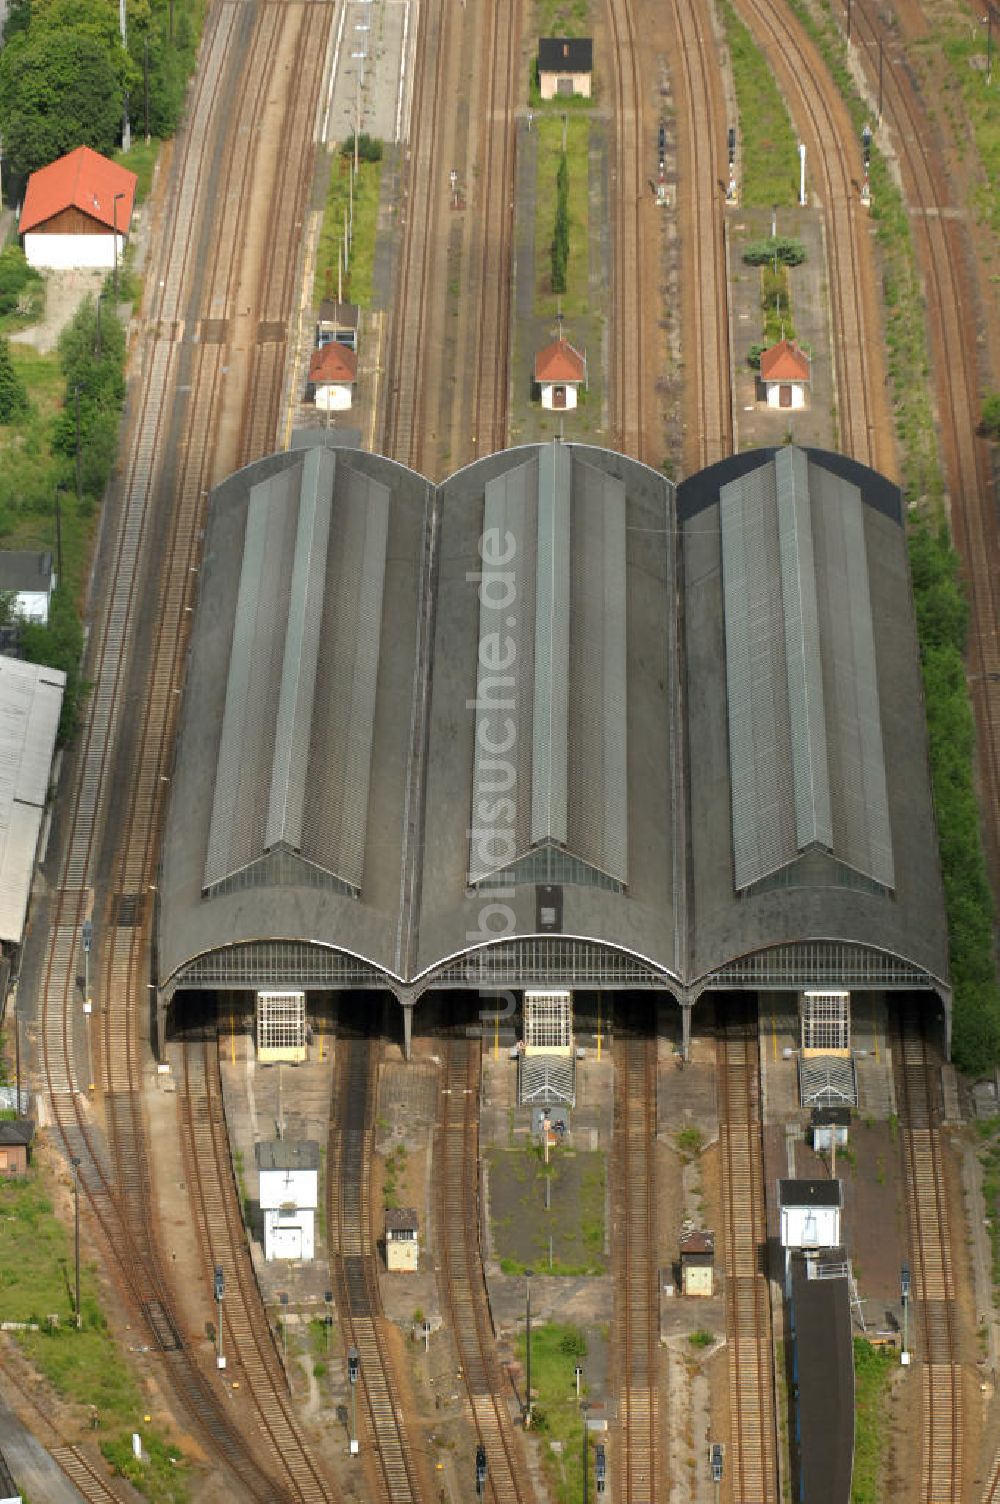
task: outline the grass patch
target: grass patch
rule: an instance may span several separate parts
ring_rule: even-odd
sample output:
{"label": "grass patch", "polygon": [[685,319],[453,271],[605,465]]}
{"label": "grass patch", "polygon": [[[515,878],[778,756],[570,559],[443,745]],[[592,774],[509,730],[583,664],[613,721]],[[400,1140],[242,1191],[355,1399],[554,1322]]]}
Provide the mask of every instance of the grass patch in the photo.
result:
{"label": "grass patch", "polygon": [[588,10],[588,0],[535,0],[535,24],[538,37],[583,37],[591,34]]}
{"label": "grass patch", "polygon": [[693,1332],[688,1335],[688,1341],[692,1348],[696,1350],[703,1350],[711,1346],[714,1340],[713,1334],[705,1329],[700,1329]]}
{"label": "grass patch", "polygon": [[[343,298],[362,307],[370,307],[373,296],[373,273],[382,163],[361,161],[355,181],[353,198],[354,230],[349,265],[343,279]],[[351,194],[350,181],[352,161],[336,152],[332,155],[330,178],[318,250],[313,286],[313,299],[316,304],[325,298],[336,298],[338,283],[338,255],[343,243],[345,213],[349,211]]]}
{"label": "grass patch", "polygon": [[767,207],[795,204],[798,197],[798,140],[768,61],[728,0],[720,0],[720,12],[724,23],[729,49],[740,118],[741,186],[742,202],[749,207]]}
{"label": "grass patch", "polygon": [[[973,775],[975,730],[964,665],[969,610],[943,511],[944,488],[935,433],[924,303],[905,205],[875,144],[871,156],[872,215],[882,258],[888,369],[902,463],[902,489],[911,509],[909,543],[928,728],[931,773],[948,923],[953,1007],[953,1057],[962,1071],[982,1075],[1000,1056],[1000,1003],[993,942],[994,905],[987,875]],[[788,0],[793,11],[817,45],[850,110],[858,136],[869,115],[847,70],[845,40],[826,0],[817,16],[800,0]]]}
{"label": "grass patch", "polygon": [[546,252],[554,237],[557,196],[556,181],[561,157],[564,125],[561,115],[537,115],[534,128],[537,138],[536,181],[538,188],[536,196],[536,309],[543,318],[554,319],[559,306],[568,319],[582,317],[590,312],[589,279],[589,116],[569,116],[565,126],[568,182],[567,204],[568,218],[568,253],[566,265],[566,291],[558,297],[552,290],[550,262]]}
{"label": "grass patch", "polygon": [[[584,1332],[571,1325],[552,1324],[532,1327],[531,1387],[537,1395],[533,1407],[533,1430],[548,1442],[562,1443],[562,1451],[553,1451],[551,1445],[542,1446],[542,1465],[551,1493],[560,1504],[578,1504],[583,1488],[582,1472],[584,1425],[576,1393],[575,1367],[586,1358],[587,1346]],[[527,1362],[524,1333],[518,1337],[517,1353],[523,1367]],[[590,1473],[591,1491],[596,1494],[591,1446]]]}
{"label": "grass patch", "polygon": [[[993,55],[994,83],[988,90],[985,79],[986,29],[982,24],[972,29],[964,19],[961,23],[946,14],[935,18],[933,40],[939,44],[948,63],[954,80],[961,92],[977,153],[987,181],[973,193],[973,206],[980,221],[989,225],[994,233],[1000,233],[1000,113],[996,102],[997,76],[1000,72],[1000,44],[994,28]],[[932,63],[936,70],[940,64],[936,48]],[[939,78],[936,83],[944,95],[946,87]]]}
{"label": "grass patch", "polygon": [[183,1504],[188,1498],[187,1466],[179,1449],[153,1434],[142,1434],[143,1457],[140,1461],[133,1456],[131,1436],[101,1443],[101,1451],[117,1475],[124,1477],[155,1504]]}
{"label": "grass patch", "polygon": [[[494,1148],[489,1152],[493,1241],[504,1273],[519,1274],[530,1268],[540,1273],[568,1276],[594,1275],[604,1272],[606,1164],[600,1152],[555,1150],[546,1168],[540,1146],[513,1151]],[[549,1181],[549,1207],[545,1205],[545,1181]]]}
{"label": "grass patch", "polygon": [[883,1497],[882,1476],[887,1449],[888,1420],[887,1413],[888,1386],[894,1364],[894,1354],[872,1347],[865,1339],[854,1337],[855,1394],[855,1445],[851,1497],[851,1504],[879,1504]]}
{"label": "grass patch", "polygon": [[995,1292],[1000,1286],[1000,1117],[987,1120],[980,1120],[975,1123],[975,1131],[979,1140],[978,1157],[983,1169],[983,1198],[991,1246],[992,1266],[992,1282]]}
{"label": "grass patch", "polygon": [[153,136],[147,144],[143,137],[139,137],[132,145],[128,152],[121,151],[115,152],[114,160],[137,175],[136,203],[141,204],[148,196],[151,189],[153,174],[161,142]]}
{"label": "grass patch", "polygon": [[700,1154],[704,1142],[701,1130],[692,1124],[678,1131],[675,1137],[676,1146],[679,1152],[686,1161],[692,1160]]}
{"label": "grass patch", "polygon": [[[131,1480],[155,1504],[182,1504],[188,1497],[188,1470],[180,1452],[152,1432],[143,1421],[144,1403],[141,1391],[109,1331],[99,1303],[93,1267],[85,1263],[81,1269],[82,1327],[74,1324],[73,1297],[75,1274],[71,1233],[56,1217],[36,1170],[24,1181],[0,1181],[0,1219],[4,1228],[0,1248],[0,1302],[6,1319],[38,1323],[42,1330],[13,1334],[28,1361],[65,1400],[94,1415],[104,1438],[100,1447],[117,1472]],[[141,1464],[132,1458],[131,1432],[140,1431],[149,1459]],[[58,1325],[49,1327],[49,1317],[58,1317]]]}

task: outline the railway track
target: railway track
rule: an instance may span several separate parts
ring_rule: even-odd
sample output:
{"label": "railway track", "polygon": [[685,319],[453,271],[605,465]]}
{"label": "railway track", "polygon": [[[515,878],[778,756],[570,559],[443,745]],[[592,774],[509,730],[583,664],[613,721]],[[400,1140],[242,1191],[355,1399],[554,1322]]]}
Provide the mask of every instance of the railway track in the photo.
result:
{"label": "railway track", "polygon": [[[47,1409],[16,1373],[8,1356],[0,1352],[0,1367],[3,1373],[5,1397],[9,1404],[11,1390],[15,1391],[22,1421],[26,1412],[30,1417],[29,1428],[87,1504],[128,1504],[125,1495],[119,1491],[112,1478],[95,1463],[87,1452],[77,1444],[67,1442]],[[129,1501],[134,1496],[129,1489]]]}
{"label": "railway track", "polygon": [[855,181],[861,149],[847,111],[816,48],[794,16],[777,0],[737,0],[737,8],[772,67],[807,150],[808,192],[823,208],[832,326],[839,450],[889,476],[896,474],[895,448],[884,395],[887,376],[878,329],[879,304],[875,298],[873,265],[868,246],[868,216],[860,207]]}
{"label": "railway track", "polygon": [[728,316],[729,300],[725,258],[724,219],[719,186],[726,170],[722,147],[727,125],[712,24],[698,0],[672,0],[670,11],[674,89],[676,98],[680,179],[685,188],[677,206],[682,242],[694,265],[681,283],[685,348],[691,352],[686,361],[683,463],[688,474],[730,455],[733,445],[731,363]]}
{"label": "railway track", "polygon": [[231,1159],[224,1107],[217,1040],[186,1038],[183,1047],[183,1133],[185,1168],[195,1207],[194,1221],[206,1274],[221,1265],[226,1279],[223,1308],[226,1361],[237,1360],[256,1412],[253,1422],[265,1437],[272,1468],[278,1470],[282,1497],[320,1504],[332,1496],[295,1419],[287,1381],[258,1289],[250,1255]]}
{"label": "railway track", "polygon": [[428,429],[428,384],[425,371],[429,347],[440,332],[433,326],[431,289],[442,273],[438,251],[444,239],[437,221],[447,207],[448,179],[440,155],[445,113],[444,93],[447,62],[453,42],[453,28],[460,24],[453,5],[437,0],[422,0],[420,24],[415,47],[413,96],[411,110],[412,134],[403,174],[401,247],[394,308],[389,333],[382,405],[380,453],[424,473],[432,455]]}
{"label": "railway track", "polygon": [[489,8],[483,90],[479,96],[484,142],[476,186],[478,213],[473,217],[480,244],[472,349],[473,377],[472,459],[504,449],[507,441],[510,370],[511,301],[513,281],[513,235],[517,137],[515,115],[519,83],[521,0],[505,0]]}
{"label": "railway track", "polygon": [[448,1039],[445,1050],[444,1073],[435,1148],[437,1176],[437,1246],[440,1251],[440,1294],[453,1334],[459,1369],[467,1390],[477,1435],[487,1454],[488,1488],[496,1504],[534,1504],[535,1496],[511,1420],[507,1400],[509,1390],[498,1360],[479,1248],[479,1214],[478,1109],[481,1051],[478,1040]]}
{"label": "railway track", "polygon": [[[108,519],[111,543],[84,673],[93,685],[85,725],[68,770],[64,839],[44,939],[40,1007],[43,1069],[55,1126],[67,1156],[80,1159],[80,1182],[109,1263],[131,1305],[143,1320],[187,1417],[212,1457],[229,1466],[251,1498],[273,1498],[275,1488],[261,1468],[257,1439],[245,1439],[185,1344],[152,1220],[151,1170],[141,1104],[150,963],[151,893],[170,762],[205,496],[224,447],[223,432],[239,430],[240,395],[226,379],[235,311],[254,274],[244,263],[253,186],[260,181],[254,124],[266,106],[275,58],[303,56],[330,20],[332,8],[222,5],[211,11],[186,129],[175,162],[171,209],[157,247],[120,504]],[[85,1101],[76,970],[79,927],[94,888],[98,1007],[91,1044],[107,1133],[105,1142]],[[308,161],[283,180],[288,211],[300,214],[309,181]],[[269,434],[276,432],[281,384],[257,385],[256,403],[270,412]],[[296,79],[297,106],[311,123],[318,73]],[[117,822],[108,843],[114,855],[104,866],[104,820],[112,808]],[[330,1497],[293,1487],[281,1497]]]}
{"label": "railway track", "polygon": [[626,1037],[620,1024],[615,1037],[615,1105],[613,1181],[616,1204],[614,1249],[619,1417],[616,1476],[627,1504],[649,1504],[665,1495],[660,1473],[658,1378],[659,1320],[655,1219],[656,1079],[656,1038]]}
{"label": "railway track", "polygon": [[949,1231],[950,1220],[939,1126],[939,1111],[934,1084],[936,1075],[927,1042],[923,1019],[914,1005],[903,1004],[899,1010],[894,1064],[909,1231],[912,1292],[920,1340],[923,1449],[920,1504],[961,1504],[963,1497],[961,1371]]}
{"label": "railway track", "polygon": [[968,675],[978,728],[980,800],[995,894],[1000,892],[1000,534],[997,527],[995,491],[987,441],[977,435],[980,384],[977,303],[973,255],[963,204],[955,202],[951,181],[904,52],[898,51],[896,32],[886,26],[870,0],[859,0],[853,12],[853,32],[867,69],[871,71],[881,43],[887,52],[883,73],[883,110],[899,159],[916,254],[924,284],[939,436],[949,496],[952,532],[962,563],[972,608],[968,646]]}
{"label": "railway track", "polygon": [[614,123],[611,156],[611,199],[613,206],[614,242],[611,293],[609,404],[610,444],[629,456],[645,460],[645,311],[642,306],[644,243],[641,208],[648,191],[643,172],[643,123],[639,68],[640,46],[636,32],[634,0],[607,0],[610,46],[610,79]]}
{"label": "railway track", "polygon": [[334,1110],[331,1114],[328,1159],[328,1218],[334,1293],[345,1343],[359,1352],[362,1425],[368,1434],[363,1453],[371,1462],[370,1473],[375,1495],[389,1504],[402,1504],[431,1494],[418,1472],[416,1448],[408,1435],[399,1383],[387,1341],[378,1278],[371,1171],[373,1157],[378,1055],[370,1040],[342,1039],[338,1041]]}
{"label": "railway track", "polygon": [[733,1504],[770,1504],[778,1499],[777,1455],[770,1292],[760,1263],[767,1239],[761,1113],[758,1030],[752,1002],[732,1000],[717,1046],[723,1213],[723,1243],[731,1421],[726,1466]]}

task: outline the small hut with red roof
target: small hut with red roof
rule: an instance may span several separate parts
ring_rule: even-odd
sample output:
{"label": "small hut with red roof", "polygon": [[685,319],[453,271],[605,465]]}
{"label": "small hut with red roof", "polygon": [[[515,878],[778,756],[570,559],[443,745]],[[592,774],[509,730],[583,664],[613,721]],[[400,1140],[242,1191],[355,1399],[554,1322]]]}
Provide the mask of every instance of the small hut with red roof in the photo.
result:
{"label": "small hut with red roof", "polygon": [[762,352],[760,359],[760,377],[764,390],[764,399],[769,407],[795,410],[805,408],[810,377],[809,359],[793,340],[783,339]]}
{"label": "small hut with red roof", "polygon": [[341,411],[351,407],[357,371],[357,357],[353,350],[335,340],[331,340],[318,349],[314,350],[310,362],[308,379],[314,390],[314,401],[317,408],[324,411]]}
{"label": "small hut with red roof", "polygon": [[137,182],[137,175],[84,145],[35,172],[29,177],[19,223],[26,258],[33,267],[50,269],[111,268],[121,259],[131,223]]}
{"label": "small hut with red roof", "polygon": [[561,336],[536,354],[534,368],[534,378],[541,391],[542,408],[565,412],[577,406],[577,388],[586,382],[586,358]]}

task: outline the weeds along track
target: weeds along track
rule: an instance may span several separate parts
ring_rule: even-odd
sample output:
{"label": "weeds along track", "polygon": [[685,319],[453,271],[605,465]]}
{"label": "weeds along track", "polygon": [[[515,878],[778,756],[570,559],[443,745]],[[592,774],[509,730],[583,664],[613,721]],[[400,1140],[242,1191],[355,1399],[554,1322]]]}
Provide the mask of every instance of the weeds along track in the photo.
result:
{"label": "weeds along track", "polygon": [[[149,282],[152,291],[128,437],[120,513],[110,519],[114,543],[84,673],[93,686],[83,730],[66,774],[66,834],[49,911],[40,1005],[43,1066],[55,1124],[66,1154],[80,1159],[80,1180],[110,1267],[148,1331],[189,1422],[217,1461],[228,1464],[253,1499],[274,1497],[251,1444],[239,1434],[230,1411],[189,1353],[176,1318],[151,1215],[150,1168],[139,1095],[150,983],[151,888],[167,784],[206,491],[225,393],[226,346],[216,327],[215,311],[228,315],[236,297],[254,186],[255,123],[272,82],[270,65],[278,33],[297,16],[289,7],[222,4],[210,13],[186,129],[175,160],[171,206]],[[91,1040],[108,1135],[106,1149],[82,1092],[73,1022],[79,1015],[76,975],[79,928],[95,885],[96,993],[100,1006]],[[107,811],[114,814],[109,889],[97,867]],[[307,164],[288,179],[287,206],[294,220],[307,187]],[[281,79],[307,117],[315,103],[294,79]],[[325,10],[302,7],[304,25]]]}
{"label": "weeds along track", "polygon": [[459,1368],[465,1384],[478,1437],[487,1450],[488,1488],[496,1504],[535,1504],[535,1495],[508,1409],[509,1386],[498,1360],[479,1246],[479,1100],[481,1047],[478,1041],[449,1038],[445,1048],[444,1081],[441,1093],[435,1148],[437,1191],[436,1245],[440,1253],[440,1292],[453,1334]]}
{"label": "weeds along track", "polygon": [[186,1039],[183,1048],[183,1138],[185,1167],[195,1209],[195,1225],[206,1273],[221,1265],[225,1276],[225,1297],[223,1303],[224,1349],[229,1367],[238,1366],[254,1411],[253,1424],[265,1440],[264,1454],[279,1477],[280,1497],[315,1504],[334,1498],[299,1431],[284,1371],[276,1348],[251,1261],[230,1154],[222,1091],[217,1040]]}
{"label": "weeds along track", "polygon": [[644,460],[645,350],[646,337],[644,323],[648,315],[642,304],[644,246],[641,221],[642,200],[648,189],[643,176],[644,160],[638,41],[635,27],[634,0],[607,0],[610,48],[609,67],[613,116],[611,159],[611,190],[613,231],[610,348],[609,419],[611,446],[628,455]]}
{"label": "weeds along track", "polygon": [[727,171],[722,149],[727,123],[717,57],[717,46],[708,16],[697,0],[672,0],[670,15],[675,41],[673,74],[682,183],[686,186],[678,207],[684,266],[691,269],[681,280],[684,346],[687,351],[685,384],[687,408],[683,461],[688,474],[716,462],[732,453],[732,399],[728,285],[725,260],[724,219],[719,186]]}
{"label": "weeds along track", "polygon": [[45,1449],[87,1504],[130,1504],[106,1471],[107,1464],[97,1464],[81,1446],[67,1442],[39,1397],[15,1371],[8,1357],[0,1349],[0,1369],[3,1375],[4,1398],[9,1407],[14,1396],[21,1414],[30,1413],[30,1432],[44,1444]]}
{"label": "weeds along track", "polygon": [[723,1215],[723,1243],[729,1370],[730,1435],[725,1466],[733,1504],[768,1504],[778,1499],[778,1488],[771,1307],[768,1281],[762,1267],[767,1242],[757,1021],[751,999],[741,1005],[733,1001],[718,1040],[718,1069]]}
{"label": "weeds along track", "polygon": [[894,1066],[910,1245],[911,1286],[921,1350],[916,1354],[921,1371],[923,1451],[920,1504],[961,1504],[963,1497],[961,1372],[950,1242],[950,1218],[935,1085],[935,1066],[928,1048],[924,1017],[915,1005],[903,1003],[898,1014]]}
{"label": "weeds along track", "polygon": [[997,524],[995,491],[988,442],[977,434],[980,390],[978,293],[964,205],[955,204],[947,168],[936,146],[936,132],[928,118],[904,52],[870,0],[856,0],[852,25],[866,69],[876,71],[880,39],[886,54],[882,72],[884,116],[898,154],[916,254],[924,285],[939,434],[950,503],[952,531],[962,561],[972,607],[968,647],[970,684],[979,732],[981,800],[995,892],[1000,892],[1000,537]]}
{"label": "weeds along track", "polygon": [[868,246],[868,216],[859,204],[860,149],[847,110],[818,52],[794,16],[776,0],[737,0],[737,8],[772,67],[807,149],[807,191],[823,208],[830,303],[840,451],[889,475],[895,474],[895,457],[884,396],[886,378],[874,288],[874,272]]}
{"label": "weeds along track", "polygon": [[656,1071],[656,1038],[629,1037],[619,1024],[614,1043],[615,1099],[613,1194],[616,1203],[614,1242],[616,1359],[620,1422],[616,1434],[617,1459],[615,1473],[626,1504],[653,1504],[669,1494],[660,1476],[658,1351],[659,1343],[658,1265],[655,1233]]}
{"label": "weeds along track", "polygon": [[455,17],[456,6],[443,0],[423,0],[415,48],[413,97],[410,115],[413,132],[404,167],[402,229],[395,304],[390,323],[385,378],[382,389],[381,453],[424,473],[431,457],[427,434],[427,384],[424,371],[431,343],[440,338],[441,330],[431,327],[431,289],[442,276],[442,267],[434,264],[435,226],[438,216],[448,212],[447,173],[438,150],[445,105],[445,81],[454,28],[461,22]]}
{"label": "weeds along track", "polygon": [[517,141],[515,115],[519,83],[521,0],[502,0],[491,6],[486,65],[485,142],[477,198],[481,205],[480,226],[479,314],[475,346],[473,422],[473,459],[504,449],[507,441],[515,184]]}
{"label": "weeds along track", "polygon": [[378,1051],[368,1039],[344,1039],[337,1042],[334,1109],[330,1116],[330,1139],[328,1151],[328,1230],[334,1294],[345,1348],[353,1343],[360,1356],[361,1432],[365,1437],[363,1453],[368,1463],[371,1495],[390,1504],[403,1504],[432,1495],[417,1470],[417,1450],[409,1434],[399,1384],[386,1336],[386,1325],[379,1288],[372,1180]]}

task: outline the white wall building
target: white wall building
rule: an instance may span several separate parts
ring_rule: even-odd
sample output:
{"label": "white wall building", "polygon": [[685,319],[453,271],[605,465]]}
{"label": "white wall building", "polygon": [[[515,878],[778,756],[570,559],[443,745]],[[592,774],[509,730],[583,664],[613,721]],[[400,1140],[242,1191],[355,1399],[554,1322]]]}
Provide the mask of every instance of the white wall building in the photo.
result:
{"label": "white wall building", "polygon": [[257,1143],[256,1151],[259,1174],[259,1200],[264,1219],[265,1259],[307,1261],[314,1257],[314,1221],[318,1198],[319,1147],[315,1141],[274,1140]]}
{"label": "white wall building", "polygon": [[764,397],[768,407],[791,410],[798,410],[805,407],[810,376],[810,367],[808,357],[794,342],[784,339],[762,352],[760,360],[760,377],[764,390]]}
{"label": "white wall building", "polygon": [[780,1235],[782,1247],[787,1250],[798,1249],[804,1250],[839,1247],[841,1243],[841,1221],[842,1193],[840,1180],[782,1180],[778,1182],[780,1217]]}
{"label": "white wall building", "polygon": [[131,222],[137,182],[136,175],[87,147],[80,147],[29,176],[19,223],[26,258],[31,266],[42,269],[112,268],[123,254]]}
{"label": "white wall building", "polygon": [[534,379],[540,390],[542,407],[547,410],[560,411],[571,411],[577,406],[577,388],[587,380],[586,357],[578,351],[566,340],[559,338],[535,354]]}
{"label": "white wall building", "polygon": [[342,411],[351,407],[353,399],[353,386],[356,380],[357,358],[354,351],[336,341],[331,340],[313,352],[310,362],[308,380],[313,385],[315,406],[322,411]]}
{"label": "white wall building", "polygon": [[13,614],[24,620],[47,624],[51,597],[57,581],[52,565],[52,555],[49,551],[29,550],[0,550],[0,592],[14,595]]}

